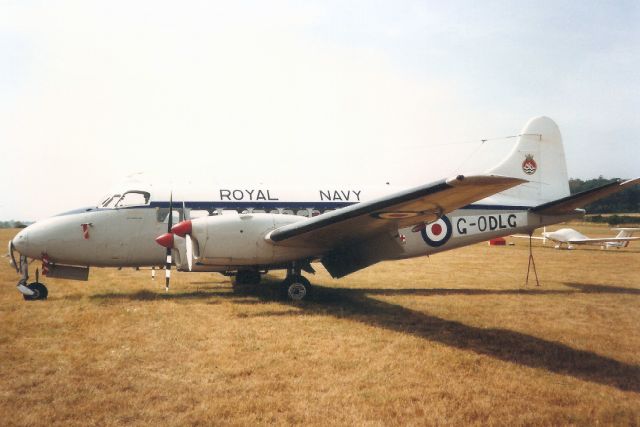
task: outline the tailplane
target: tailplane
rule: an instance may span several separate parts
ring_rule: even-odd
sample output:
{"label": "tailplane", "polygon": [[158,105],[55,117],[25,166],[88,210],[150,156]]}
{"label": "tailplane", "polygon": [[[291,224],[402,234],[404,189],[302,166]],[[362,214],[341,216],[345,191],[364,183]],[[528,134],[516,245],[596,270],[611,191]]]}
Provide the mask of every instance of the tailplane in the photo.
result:
{"label": "tailplane", "polygon": [[613,228],[612,231],[619,231],[618,235],[615,237],[619,238],[632,237],[634,233],[635,232],[639,232],[640,228]]}
{"label": "tailplane", "polygon": [[499,165],[487,171],[491,174],[520,178],[530,181],[505,191],[499,194],[526,202],[534,206],[569,196],[569,190],[568,177],[562,139],[559,129],[555,122],[547,117],[542,116],[531,119],[523,128],[512,151]]}
{"label": "tailplane", "polygon": [[[640,231],[640,228],[614,228],[611,230],[615,231],[619,231],[618,236],[617,234],[616,238],[625,238],[632,237],[634,233]],[[621,246],[623,247],[627,247],[629,245],[629,241],[625,241]]]}

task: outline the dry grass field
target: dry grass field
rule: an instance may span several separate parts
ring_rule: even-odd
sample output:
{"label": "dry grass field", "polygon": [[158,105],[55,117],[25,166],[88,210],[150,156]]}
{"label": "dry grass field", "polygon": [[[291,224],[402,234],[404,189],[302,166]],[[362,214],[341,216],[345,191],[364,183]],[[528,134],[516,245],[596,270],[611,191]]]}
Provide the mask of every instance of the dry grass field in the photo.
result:
{"label": "dry grass field", "polygon": [[[511,247],[489,247],[484,243],[427,258],[380,264],[338,281],[321,271],[311,281],[317,285],[313,301],[293,305],[277,300],[279,274],[269,275],[264,285],[234,289],[228,279],[216,274],[175,274],[171,291],[165,295],[162,280],[151,281],[149,271],[92,269],[89,282],[49,280],[49,301],[25,302],[15,288],[18,277],[4,260],[0,266],[0,425],[220,425],[289,424],[330,425],[640,425],[640,243],[623,250],[602,251],[596,246],[561,252],[535,242],[535,255],[542,286],[524,286],[528,255],[526,239]],[[608,227],[578,226],[589,236],[608,235]],[[17,230],[0,230],[0,247],[4,248]]]}

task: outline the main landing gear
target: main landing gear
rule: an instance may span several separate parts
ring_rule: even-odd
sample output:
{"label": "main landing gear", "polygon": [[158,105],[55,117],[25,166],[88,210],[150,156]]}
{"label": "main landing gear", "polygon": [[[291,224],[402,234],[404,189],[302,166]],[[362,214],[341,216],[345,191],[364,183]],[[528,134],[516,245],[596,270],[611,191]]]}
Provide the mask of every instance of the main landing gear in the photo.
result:
{"label": "main landing gear", "polygon": [[[287,276],[280,286],[282,300],[283,299],[294,301],[300,301],[308,299],[311,293],[312,288],[310,282],[301,273],[302,269],[309,272],[313,272],[310,266],[303,264],[301,268],[298,264],[292,264],[287,270]],[[235,274],[234,286],[251,285],[258,285],[261,280],[261,271],[257,270],[238,270]],[[233,276],[233,273],[228,274]]]}
{"label": "main landing gear", "polygon": [[28,271],[28,261],[26,256],[20,256],[19,265],[18,267],[21,273],[21,278],[17,285],[17,289],[23,294],[23,298],[27,301],[42,300],[46,300],[48,296],[48,291],[45,285],[39,282],[39,271],[36,269],[36,281],[29,284],[27,284],[29,278]]}
{"label": "main landing gear", "polygon": [[312,289],[309,280],[302,276],[300,267],[293,266],[287,270],[287,276],[282,283],[283,296],[288,299],[296,302],[309,299]]}

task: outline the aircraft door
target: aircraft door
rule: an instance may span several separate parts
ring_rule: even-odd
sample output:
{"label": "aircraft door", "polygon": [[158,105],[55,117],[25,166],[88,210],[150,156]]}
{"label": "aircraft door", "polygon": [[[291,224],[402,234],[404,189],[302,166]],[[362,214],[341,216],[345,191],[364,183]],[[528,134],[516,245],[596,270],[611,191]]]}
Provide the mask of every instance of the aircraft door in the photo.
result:
{"label": "aircraft door", "polygon": [[[146,266],[163,266],[165,261],[166,250],[156,243],[155,239],[159,236],[167,232],[169,217],[169,208],[148,208],[144,209],[140,209],[137,216],[127,216],[124,221],[129,223],[134,227],[138,221],[136,230],[131,230],[135,235],[130,254],[130,262],[135,265]],[[185,250],[180,247],[185,245],[176,235],[174,243],[177,248],[173,253],[174,263],[178,264],[178,251],[180,251],[180,256]],[[174,208],[172,216],[172,224],[176,224],[183,219],[183,208],[176,209]],[[142,219],[135,219],[138,217]]]}
{"label": "aircraft door", "polygon": [[115,204],[115,208],[117,221],[117,226],[111,228],[107,246],[108,253],[110,254],[113,262],[123,266],[132,265],[130,266],[144,265],[145,258],[144,246],[140,243],[148,238],[146,231],[146,224],[155,222],[150,214],[152,210],[147,207],[150,197],[148,192],[133,190],[124,193]]}

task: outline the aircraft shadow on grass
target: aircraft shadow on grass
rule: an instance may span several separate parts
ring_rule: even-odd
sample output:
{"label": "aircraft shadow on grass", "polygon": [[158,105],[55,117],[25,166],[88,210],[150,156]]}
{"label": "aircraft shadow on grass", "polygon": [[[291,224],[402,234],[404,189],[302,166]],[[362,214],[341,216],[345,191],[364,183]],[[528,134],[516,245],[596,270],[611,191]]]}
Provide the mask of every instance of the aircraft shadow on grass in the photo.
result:
{"label": "aircraft shadow on grass", "polygon": [[[294,306],[300,310],[283,312],[269,311],[258,316],[288,316],[304,314],[332,315],[338,318],[351,320],[397,332],[408,334],[463,350],[470,351],[505,361],[547,371],[617,388],[624,391],[640,392],[640,366],[629,364],[591,352],[572,348],[564,344],[501,328],[481,328],[427,314],[373,298],[367,295],[412,295],[423,296],[446,295],[529,295],[552,294],[603,293],[640,295],[639,290],[613,286],[567,283],[573,290],[526,290],[454,289],[352,289],[315,286],[312,300]],[[267,277],[262,285],[234,287],[232,292],[227,288],[217,288],[186,293],[164,294],[147,291],[125,294],[111,293],[92,296],[95,300],[125,299],[141,301],[158,300],[179,300],[229,298],[240,304],[256,304],[281,301],[279,282]]]}

